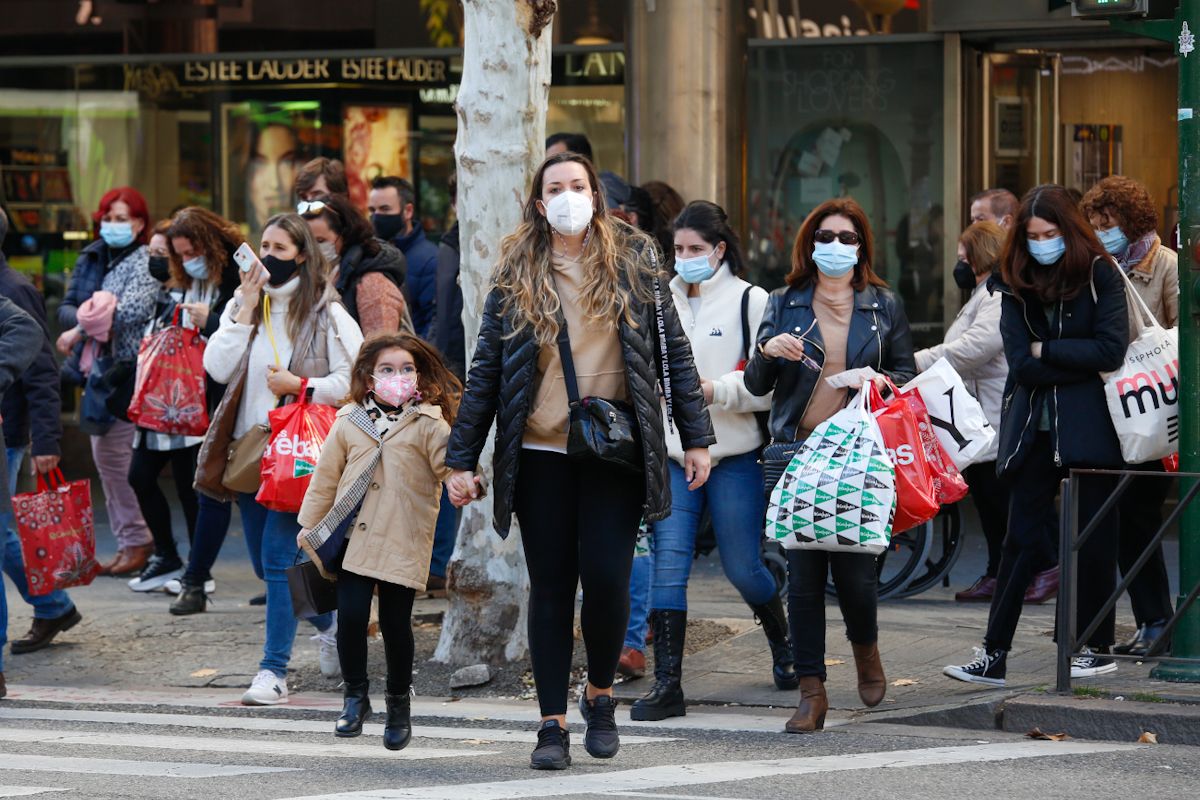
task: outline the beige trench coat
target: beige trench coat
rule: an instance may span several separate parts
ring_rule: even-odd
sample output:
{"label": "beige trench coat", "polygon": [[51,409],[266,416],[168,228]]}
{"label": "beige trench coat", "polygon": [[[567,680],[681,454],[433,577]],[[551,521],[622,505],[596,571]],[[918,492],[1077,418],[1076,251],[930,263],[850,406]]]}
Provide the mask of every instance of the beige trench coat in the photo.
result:
{"label": "beige trench coat", "polygon": [[[383,453],[358,515],[348,534],[349,542],[341,568],[353,573],[424,591],[428,574],[443,485],[451,470],[445,466],[445,451],[451,428],[436,405],[422,404],[418,413],[401,420],[383,437]],[[303,529],[316,526],[370,464],[376,449],[375,441],[346,418],[356,406],[351,404],[341,408],[320,455],[314,477],[306,493],[298,518]]]}

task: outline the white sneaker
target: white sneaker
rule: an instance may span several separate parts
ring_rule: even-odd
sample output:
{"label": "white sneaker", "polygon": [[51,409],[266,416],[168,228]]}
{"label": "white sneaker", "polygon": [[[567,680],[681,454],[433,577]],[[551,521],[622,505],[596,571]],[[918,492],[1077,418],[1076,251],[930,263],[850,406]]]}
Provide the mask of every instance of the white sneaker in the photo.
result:
{"label": "white sneaker", "polygon": [[[178,578],[166,582],[162,587],[165,592],[171,595],[178,595],[181,591],[181,582]],[[214,579],[210,579],[205,582],[204,589],[205,593],[210,595],[215,593],[216,584]]]}
{"label": "white sneaker", "polygon": [[333,623],[326,631],[319,632],[310,638],[319,642],[319,649],[318,658],[320,670],[324,677],[333,678],[340,676],[340,663],[336,640],[337,626],[337,619],[336,612],[334,612]]}
{"label": "white sneaker", "polygon": [[243,705],[256,706],[274,705],[287,702],[288,696],[286,681],[269,670],[260,670],[255,677],[250,687],[244,694],[241,700]]}

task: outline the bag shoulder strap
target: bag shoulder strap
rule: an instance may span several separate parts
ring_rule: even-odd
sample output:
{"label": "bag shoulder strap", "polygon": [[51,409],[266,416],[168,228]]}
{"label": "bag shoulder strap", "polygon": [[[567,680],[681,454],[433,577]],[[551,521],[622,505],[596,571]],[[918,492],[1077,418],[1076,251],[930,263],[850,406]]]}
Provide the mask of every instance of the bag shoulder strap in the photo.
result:
{"label": "bag shoulder strap", "polygon": [[650,243],[650,258],[654,276],[653,283],[656,317],[656,324],[658,332],[661,366],[663,397],[665,402],[668,428],[669,432],[674,433],[672,393],[669,358],[667,345],[661,286],[656,251],[654,245]]}
{"label": "bag shoulder strap", "polygon": [[741,300],[741,312],[742,351],[746,360],[749,361],[751,357],[750,325],[748,313],[750,296],[753,286],[748,286],[743,293]]}
{"label": "bag shoulder strap", "polygon": [[559,319],[559,330],[557,341],[565,386],[568,396],[569,405],[573,408],[580,404],[580,398],[576,374],[565,317],[560,312]]}

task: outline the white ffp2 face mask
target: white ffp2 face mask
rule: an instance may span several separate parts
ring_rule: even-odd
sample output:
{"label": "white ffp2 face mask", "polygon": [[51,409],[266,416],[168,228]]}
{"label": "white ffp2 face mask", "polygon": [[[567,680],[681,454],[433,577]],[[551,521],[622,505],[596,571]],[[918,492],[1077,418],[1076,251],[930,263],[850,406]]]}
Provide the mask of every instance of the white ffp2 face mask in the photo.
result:
{"label": "white ffp2 face mask", "polygon": [[564,235],[576,235],[584,231],[592,219],[594,212],[592,194],[583,192],[563,191],[545,203],[547,220],[553,229]]}

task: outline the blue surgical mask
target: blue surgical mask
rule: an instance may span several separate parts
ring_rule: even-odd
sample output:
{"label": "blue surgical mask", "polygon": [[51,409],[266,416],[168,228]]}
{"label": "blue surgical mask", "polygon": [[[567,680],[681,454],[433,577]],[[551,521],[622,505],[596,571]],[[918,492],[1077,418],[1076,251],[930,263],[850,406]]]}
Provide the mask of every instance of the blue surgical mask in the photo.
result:
{"label": "blue surgical mask", "polygon": [[821,273],[833,278],[842,277],[851,271],[859,263],[859,245],[847,245],[835,240],[828,243],[815,243],[812,257]]}
{"label": "blue surgical mask", "polygon": [[1052,265],[1062,258],[1065,252],[1065,240],[1061,235],[1047,240],[1041,240],[1027,239],[1027,246],[1032,257],[1044,266]]}
{"label": "blue surgical mask", "polygon": [[675,271],[684,281],[690,284],[696,284],[704,282],[714,276],[716,272],[709,259],[715,252],[715,248],[710,254],[683,259],[677,257],[675,261]]}
{"label": "blue surgical mask", "polygon": [[102,221],[100,227],[100,236],[110,248],[123,248],[133,243],[134,235],[131,222],[116,222]]}
{"label": "blue surgical mask", "polygon": [[199,280],[204,280],[208,278],[209,272],[205,257],[202,255],[183,261],[182,265],[186,273],[194,279]]}
{"label": "blue surgical mask", "polygon": [[1097,230],[1096,233],[1100,241],[1108,253],[1118,257],[1123,256],[1128,249],[1129,245],[1128,238],[1120,227],[1115,226],[1104,230]]}

